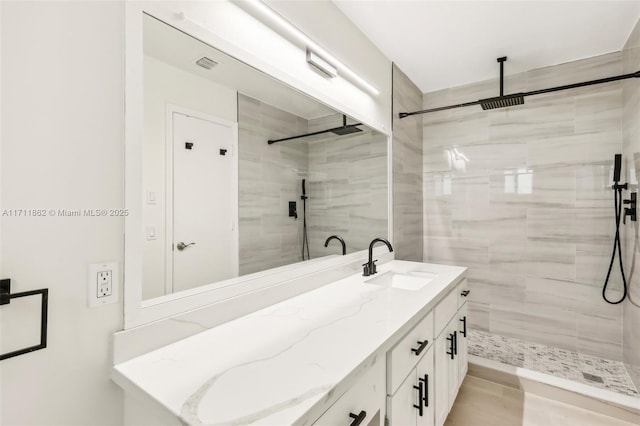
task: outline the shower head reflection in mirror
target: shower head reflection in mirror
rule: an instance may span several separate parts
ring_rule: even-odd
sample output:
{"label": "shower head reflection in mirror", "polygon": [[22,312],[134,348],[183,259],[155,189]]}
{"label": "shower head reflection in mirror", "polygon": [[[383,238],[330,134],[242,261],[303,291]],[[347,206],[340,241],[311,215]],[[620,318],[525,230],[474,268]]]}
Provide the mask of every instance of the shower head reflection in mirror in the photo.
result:
{"label": "shower head reflection in mirror", "polygon": [[[268,139],[343,126],[343,114],[266,75],[155,17],[145,14],[142,23],[140,59],[128,63],[141,64],[136,70],[143,89],[137,96],[126,96],[141,112],[142,131],[137,135],[142,141],[141,166],[142,208],[127,221],[137,220],[145,238],[129,244],[125,253],[127,260],[138,257],[139,270],[127,273],[127,304],[150,313],[124,323],[135,325],[157,317],[152,311],[167,312],[162,306],[167,301],[187,307],[185,299],[201,293],[223,288],[230,294],[242,294],[243,279],[303,266],[303,221],[288,216],[289,201],[301,202],[301,180],[306,180],[306,191],[314,196],[306,200],[308,256],[314,260],[340,253],[339,247],[324,248],[325,238],[338,233],[349,241],[349,254],[365,249],[373,235],[389,235],[388,209],[388,136],[364,125],[359,125],[360,132],[343,135],[329,133],[268,145]],[[213,66],[203,67],[197,63],[205,57]],[[131,287],[139,281],[138,296]]]}

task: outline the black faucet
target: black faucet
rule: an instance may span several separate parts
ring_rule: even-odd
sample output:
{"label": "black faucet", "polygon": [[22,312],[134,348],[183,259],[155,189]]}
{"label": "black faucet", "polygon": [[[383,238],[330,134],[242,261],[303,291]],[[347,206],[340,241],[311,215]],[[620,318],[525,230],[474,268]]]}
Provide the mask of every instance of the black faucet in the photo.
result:
{"label": "black faucet", "polygon": [[328,247],[329,242],[333,239],[335,239],[339,241],[341,243],[342,247],[342,255],[346,255],[346,245],[344,239],[337,235],[333,235],[329,237],[328,237],[324,245],[326,247]]}
{"label": "black faucet", "polygon": [[368,255],[369,253],[368,262],[362,265],[364,267],[363,272],[363,276],[369,276],[377,273],[377,269],[375,263],[377,260],[372,260],[373,254],[373,248],[376,243],[379,242],[385,243],[389,250],[389,252],[393,252],[393,248],[390,242],[384,238],[378,237],[370,242]]}

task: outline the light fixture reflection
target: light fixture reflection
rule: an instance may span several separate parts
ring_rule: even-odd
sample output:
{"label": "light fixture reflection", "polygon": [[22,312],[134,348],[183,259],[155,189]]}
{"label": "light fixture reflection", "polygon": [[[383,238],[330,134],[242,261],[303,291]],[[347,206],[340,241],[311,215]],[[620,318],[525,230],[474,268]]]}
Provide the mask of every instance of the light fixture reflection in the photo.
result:
{"label": "light fixture reflection", "polygon": [[532,194],[533,190],[533,171],[523,168],[515,170],[504,170],[504,193],[511,194],[509,193],[526,194]]}
{"label": "light fixture reflection", "polygon": [[466,164],[471,161],[461,152],[456,148],[452,148],[444,150],[448,163],[450,169],[457,171],[466,171]]}

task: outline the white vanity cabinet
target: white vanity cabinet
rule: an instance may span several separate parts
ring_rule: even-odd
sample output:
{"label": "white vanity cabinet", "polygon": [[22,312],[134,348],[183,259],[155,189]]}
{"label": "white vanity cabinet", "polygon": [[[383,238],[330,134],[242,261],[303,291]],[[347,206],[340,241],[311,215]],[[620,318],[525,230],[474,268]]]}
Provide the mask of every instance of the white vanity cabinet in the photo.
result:
{"label": "white vanity cabinet", "polygon": [[[379,266],[381,275],[390,271],[400,276],[400,282],[375,283],[364,279],[359,272],[316,289],[117,364],[112,371],[112,378],[126,390],[125,425],[144,425],[252,424],[261,425],[299,424],[323,426],[406,426],[411,425],[430,426],[443,424],[466,371],[466,342],[464,338],[466,316],[464,268],[393,260]],[[428,272],[430,280],[415,288],[406,287],[407,282],[415,282],[417,276],[424,278]],[[219,349],[244,345],[237,351]]]}
{"label": "white vanity cabinet", "polygon": [[433,310],[395,346],[387,354],[387,408],[388,424],[392,426],[423,425],[443,425],[467,371],[467,351],[466,298],[468,293],[465,279],[439,302]]}
{"label": "white vanity cabinet", "polygon": [[457,395],[460,386],[466,374],[468,368],[467,361],[467,353],[466,298],[469,293],[466,287],[466,280],[464,280],[435,308],[436,336],[434,350],[435,396],[435,424],[439,426],[443,425]]}

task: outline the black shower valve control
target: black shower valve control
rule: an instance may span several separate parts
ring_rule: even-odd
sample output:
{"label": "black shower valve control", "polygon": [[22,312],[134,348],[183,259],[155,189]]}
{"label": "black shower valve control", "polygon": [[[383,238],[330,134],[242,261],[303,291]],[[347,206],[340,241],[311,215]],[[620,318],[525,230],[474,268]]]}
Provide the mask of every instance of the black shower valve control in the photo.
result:
{"label": "black shower valve control", "polygon": [[296,201],[289,201],[288,215],[289,217],[293,217],[296,219],[298,218],[297,213],[297,205]]}
{"label": "black shower valve control", "polygon": [[632,192],[630,195],[631,198],[628,200],[623,200],[624,205],[629,205],[629,207],[625,207],[624,212],[623,220],[623,224],[626,224],[626,219],[628,215],[631,221],[637,221],[637,192]]}

